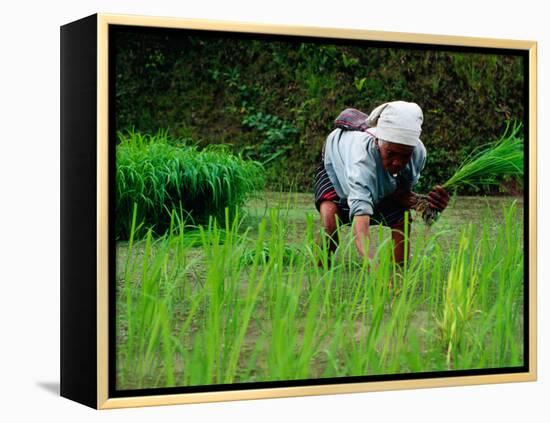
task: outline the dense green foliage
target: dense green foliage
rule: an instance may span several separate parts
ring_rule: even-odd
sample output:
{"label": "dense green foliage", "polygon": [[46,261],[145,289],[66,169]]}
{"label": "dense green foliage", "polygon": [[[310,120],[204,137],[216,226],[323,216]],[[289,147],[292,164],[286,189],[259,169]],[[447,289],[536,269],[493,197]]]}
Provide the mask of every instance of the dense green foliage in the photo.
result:
{"label": "dense green foliage", "polygon": [[[342,243],[331,261],[326,245],[317,245],[317,217],[311,212],[304,223],[302,210],[292,219],[296,206],[292,201],[263,211],[251,227],[237,216],[218,226],[214,221],[200,228],[199,236],[178,224],[166,236],[156,239],[149,234],[144,240],[117,244],[117,389],[129,389],[373,375],[406,374],[419,372],[514,367],[524,364],[523,297],[523,276],[524,256],[520,206],[508,199],[500,199],[493,203],[498,207],[474,210],[474,219],[464,222],[464,203],[455,209],[451,208],[429,233],[417,224],[417,231],[413,232],[412,253],[404,268],[394,264],[389,234],[380,227],[372,235],[374,260],[358,258],[351,232],[341,228]],[[445,220],[454,214],[460,219],[451,221]],[[478,198],[470,204],[481,205]]]}
{"label": "dense green foliage", "polygon": [[519,56],[496,54],[398,48],[384,46],[318,44],[289,38],[270,41],[241,38],[221,38],[205,34],[189,36],[178,33],[128,32],[115,33],[116,57],[116,108],[117,130],[134,127],[143,132],[153,133],[165,127],[173,137],[191,139],[201,146],[224,143],[237,152],[266,163],[268,181],[271,187],[288,188],[294,181],[298,190],[311,191],[314,170],[322,146],[336,116],[347,106],[368,112],[380,103],[397,99],[417,102],[423,109],[425,118],[422,138],[428,150],[427,167],[420,181],[419,191],[447,180],[474,148],[498,137],[509,119],[523,120],[523,59]]}
{"label": "dense green foliage", "polygon": [[140,236],[150,227],[158,234],[162,234],[170,227],[172,219],[197,223],[208,221],[209,216],[223,216],[225,208],[233,210],[243,202],[247,195],[264,186],[263,168],[260,164],[231,154],[224,146],[214,145],[200,151],[194,146],[187,145],[180,140],[174,140],[165,133],[159,133],[155,136],[143,135],[136,132],[119,133],[119,143],[116,148],[116,238],[121,239],[128,239],[130,232],[130,218],[136,205],[139,212],[137,218],[141,225],[135,236]]}

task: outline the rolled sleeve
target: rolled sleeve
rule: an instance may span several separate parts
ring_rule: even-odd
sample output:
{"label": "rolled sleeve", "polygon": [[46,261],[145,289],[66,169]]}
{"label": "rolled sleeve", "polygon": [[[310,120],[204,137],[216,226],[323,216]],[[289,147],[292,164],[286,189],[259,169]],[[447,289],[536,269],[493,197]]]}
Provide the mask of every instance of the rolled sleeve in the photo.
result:
{"label": "rolled sleeve", "polygon": [[350,220],[354,216],[367,215],[372,216],[374,211],[372,203],[362,200],[352,200],[348,199],[348,204],[350,208]]}

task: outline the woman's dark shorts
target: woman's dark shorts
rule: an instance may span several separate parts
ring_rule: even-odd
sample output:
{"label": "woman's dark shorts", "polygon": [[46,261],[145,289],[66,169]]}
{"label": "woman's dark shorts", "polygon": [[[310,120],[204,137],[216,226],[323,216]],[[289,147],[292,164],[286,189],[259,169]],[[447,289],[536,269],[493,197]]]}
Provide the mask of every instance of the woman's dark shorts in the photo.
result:
{"label": "woman's dark shorts", "polygon": [[[314,186],[315,196],[315,205],[318,211],[320,211],[320,204],[324,201],[331,201],[337,206],[340,219],[343,224],[347,225],[351,223],[349,215],[350,210],[346,199],[342,199],[338,196],[332,183],[326,171],[324,164],[323,153],[320,162],[316,170]],[[389,199],[386,199],[379,204],[374,208],[374,213],[370,218],[371,224],[380,224],[391,227],[403,221],[407,210]]]}

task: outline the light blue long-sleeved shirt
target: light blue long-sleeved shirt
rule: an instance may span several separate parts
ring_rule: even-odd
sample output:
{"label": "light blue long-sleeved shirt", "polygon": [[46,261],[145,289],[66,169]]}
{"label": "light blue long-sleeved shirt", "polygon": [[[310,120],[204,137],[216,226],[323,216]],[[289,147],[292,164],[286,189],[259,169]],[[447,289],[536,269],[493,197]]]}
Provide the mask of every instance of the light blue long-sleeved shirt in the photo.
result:
{"label": "light blue long-sleeved shirt", "polygon": [[418,181],[426,161],[426,150],[422,142],[416,146],[410,161],[406,166],[397,176],[393,176],[384,169],[379,152],[376,147],[374,136],[365,132],[336,129],[329,134],[326,141],[324,160],[326,171],[339,197],[347,199],[350,210],[350,218],[356,215],[372,215],[376,206],[382,199],[396,190],[399,178],[400,185],[407,189],[411,189]]}

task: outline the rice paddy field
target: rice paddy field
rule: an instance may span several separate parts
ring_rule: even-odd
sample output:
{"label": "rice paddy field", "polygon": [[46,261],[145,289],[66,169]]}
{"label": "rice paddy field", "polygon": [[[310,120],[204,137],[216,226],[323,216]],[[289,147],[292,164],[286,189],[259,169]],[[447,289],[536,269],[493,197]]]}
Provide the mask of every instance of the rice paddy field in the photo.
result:
{"label": "rice paddy field", "polygon": [[375,260],[359,258],[348,227],[341,227],[341,244],[333,257],[329,257],[326,245],[319,245],[319,217],[313,205],[312,193],[260,192],[237,212],[202,224],[189,225],[173,213],[169,230],[162,237],[146,231],[136,240],[138,210],[128,224],[130,237],[116,242],[116,388],[120,390],[146,388],[310,379],[523,366],[523,289],[524,271],[522,198],[505,197],[453,197],[449,206],[432,226],[426,226],[417,215],[412,224],[409,258],[403,267],[393,265],[391,239],[388,228],[371,227],[370,248],[374,251]]}
{"label": "rice paddy field", "polygon": [[[289,381],[517,367],[524,365],[524,189],[529,189],[524,173],[524,57],[498,54],[405,49],[310,41],[249,39],[225,34],[223,39],[192,33],[176,37],[148,34],[120,28],[113,33],[115,74],[116,170],[113,238],[116,253],[114,290],[115,388],[119,390]],[[429,154],[415,193],[405,264],[395,265],[389,228],[371,226],[368,247],[374,259],[359,257],[350,227],[338,228],[340,243],[334,255],[329,253],[312,193],[313,178],[327,134],[334,129],[334,118],[348,106],[367,112],[390,99],[419,100],[426,116],[422,129]],[[440,214],[429,192],[438,184],[451,194],[450,206]]]}

